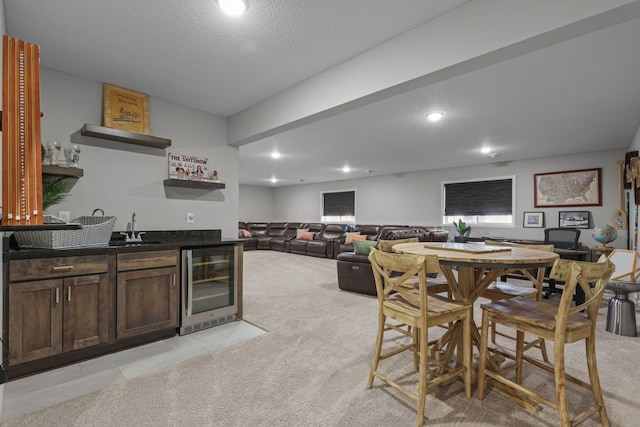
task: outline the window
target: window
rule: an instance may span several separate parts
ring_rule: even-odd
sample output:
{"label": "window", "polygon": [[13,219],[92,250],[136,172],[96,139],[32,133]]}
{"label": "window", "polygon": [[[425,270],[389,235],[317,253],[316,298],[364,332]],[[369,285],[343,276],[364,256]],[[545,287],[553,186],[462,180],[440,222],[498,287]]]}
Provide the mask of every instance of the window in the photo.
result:
{"label": "window", "polygon": [[455,220],[461,219],[467,223],[478,225],[506,225],[515,226],[514,218],[515,194],[515,176],[507,177],[488,178],[481,180],[470,180],[450,182],[443,182],[443,204],[444,208],[443,223],[450,224]]}
{"label": "window", "polygon": [[355,223],[355,190],[348,190],[350,191],[327,192],[322,193],[322,222],[344,222]]}

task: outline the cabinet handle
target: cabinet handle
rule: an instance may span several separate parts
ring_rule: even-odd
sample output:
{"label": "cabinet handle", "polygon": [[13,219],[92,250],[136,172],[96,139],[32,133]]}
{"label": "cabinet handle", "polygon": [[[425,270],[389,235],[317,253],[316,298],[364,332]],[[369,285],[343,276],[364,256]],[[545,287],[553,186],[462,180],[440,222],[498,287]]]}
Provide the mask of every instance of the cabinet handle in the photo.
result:
{"label": "cabinet handle", "polygon": [[72,288],[70,285],[68,288],[68,292],[67,301],[69,301],[70,303],[71,299]]}
{"label": "cabinet handle", "polygon": [[53,271],[70,270],[74,268],[74,266],[72,265],[68,265],[64,266],[53,266],[52,269]]}
{"label": "cabinet handle", "polygon": [[175,289],[176,285],[176,276],[175,272],[172,276],[172,283],[173,281],[172,285]]}
{"label": "cabinet handle", "polygon": [[55,289],[55,303],[58,304],[59,302],[59,289],[57,286]]}

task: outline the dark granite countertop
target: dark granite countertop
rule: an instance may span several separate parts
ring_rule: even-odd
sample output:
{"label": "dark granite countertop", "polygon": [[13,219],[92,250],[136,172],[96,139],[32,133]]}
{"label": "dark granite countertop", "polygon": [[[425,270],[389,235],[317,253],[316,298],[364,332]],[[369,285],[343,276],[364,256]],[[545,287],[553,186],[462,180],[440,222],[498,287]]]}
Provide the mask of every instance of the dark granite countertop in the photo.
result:
{"label": "dark granite countertop", "polygon": [[45,249],[19,248],[12,236],[3,238],[3,253],[5,259],[44,258],[48,257],[85,255],[152,250],[190,248],[209,246],[231,245],[240,243],[240,239],[233,239],[221,238],[221,230],[181,230],[143,231],[142,242],[126,242],[125,237],[118,232],[113,232],[109,246],[84,248],[56,249]]}

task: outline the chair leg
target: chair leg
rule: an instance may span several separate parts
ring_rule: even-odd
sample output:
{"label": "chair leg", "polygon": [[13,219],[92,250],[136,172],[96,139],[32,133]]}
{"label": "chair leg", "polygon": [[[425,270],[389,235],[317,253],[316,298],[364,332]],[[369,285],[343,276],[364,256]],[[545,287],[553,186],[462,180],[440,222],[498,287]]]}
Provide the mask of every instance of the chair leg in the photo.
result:
{"label": "chair leg", "polygon": [[492,344],[496,344],[496,326],[495,322],[491,322],[491,324],[489,327],[491,331],[491,340]]}
{"label": "chair leg", "polygon": [[488,312],[483,309],[481,328],[480,350],[478,364],[478,399],[480,400],[484,399],[485,390],[486,384],[486,380],[485,371],[487,360],[488,354]]}
{"label": "chair leg", "polygon": [[516,371],[516,376],[515,381],[518,385],[522,383],[522,372],[524,348],[524,337],[525,335],[523,331],[517,330],[516,333],[516,353],[515,357]]}
{"label": "chair leg", "polygon": [[427,386],[428,346],[428,341],[427,328],[420,328],[418,333],[419,347],[419,369],[418,396],[418,405],[417,426],[420,427],[424,425],[424,418]]}
{"label": "chair leg", "polygon": [[414,368],[419,371],[419,363],[420,355],[419,351],[420,347],[419,348],[420,338],[419,329],[417,328],[413,328],[412,330],[413,342],[413,350],[414,364]]}
{"label": "chair leg", "polygon": [[473,346],[472,345],[471,330],[472,326],[471,311],[469,310],[464,320],[463,327],[463,349],[459,349],[459,351],[463,351],[464,356],[465,374],[464,378],[465,388],[465,395],[467,399],[471,399],[471,381],[472,359]]}
{"label": "chair leg", "polygon": [[546,343],[544,339],[540,338],[539,342],[539,346],[541,351],[542,357],[544,362],[549,362],[548,354],[546,346]]}
{"label": "chair leg", "polygon": [[371,368],[368,380],[368,388],[370,389],[372,386],[374,378],[374,374],[377,370],[381,352],[383,338],[384,332],[384,326],[386,321],[386,317],[380,309],[378,320],[378,325],[377,336],[373,359]]}
{"label": "chair leg", "polygon": [[587,358],[587,363],[593,396],[596,403],[599,407],[599,413],[603,427],[609,427],[609,422],[605,407],[604,400],[599,379],[599,376],[597,368],[595,348],[595,340],[592,336],[585,339],[585,346]]}
{"label": "chair leg", "polygon": [[571,427],[566,389],[564,352],[564,340],[559,340],[557,336],[554,345],[554,373],[556,393],[558,406],[558,410],[560,417],[560,422],[562,427]]}

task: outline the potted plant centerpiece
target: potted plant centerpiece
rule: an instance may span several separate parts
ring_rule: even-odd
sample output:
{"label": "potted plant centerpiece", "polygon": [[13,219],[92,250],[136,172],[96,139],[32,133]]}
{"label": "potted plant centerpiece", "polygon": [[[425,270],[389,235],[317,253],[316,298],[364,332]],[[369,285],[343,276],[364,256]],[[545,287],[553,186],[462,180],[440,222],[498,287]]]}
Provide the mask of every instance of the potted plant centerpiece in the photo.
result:
{"label": "potted plant centerpiece", "polygon": [[454,241],[457,242],[466,242],[468,241],[470,232],[472,228],[461,220],[457,221],[459,222],[453,221],[453,224],[455,228],[459,235],[454,237]]}

